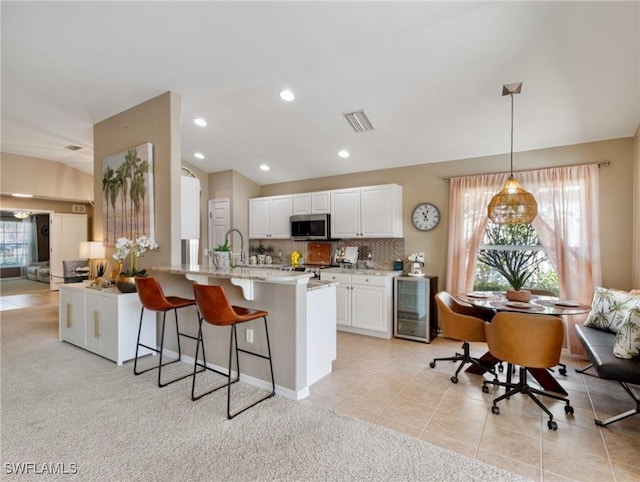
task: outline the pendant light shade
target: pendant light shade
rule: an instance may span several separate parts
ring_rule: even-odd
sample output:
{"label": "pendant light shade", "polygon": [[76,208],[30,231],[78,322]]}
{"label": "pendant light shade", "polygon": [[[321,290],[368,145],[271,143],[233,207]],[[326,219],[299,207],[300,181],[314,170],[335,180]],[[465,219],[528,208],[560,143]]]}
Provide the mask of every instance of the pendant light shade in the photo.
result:
{"label": "pendant light shade", "polygon": [[488,217],[495,224],[527,224],[532,222],[537,215],[537,203],[533,195],[522,188],[513,174],[513,95],[521,92],[522,83],[504,85],[502,95],[510,95],[511,99],[511,129],[510,176],[502,190],[493,197],[488,207]]}

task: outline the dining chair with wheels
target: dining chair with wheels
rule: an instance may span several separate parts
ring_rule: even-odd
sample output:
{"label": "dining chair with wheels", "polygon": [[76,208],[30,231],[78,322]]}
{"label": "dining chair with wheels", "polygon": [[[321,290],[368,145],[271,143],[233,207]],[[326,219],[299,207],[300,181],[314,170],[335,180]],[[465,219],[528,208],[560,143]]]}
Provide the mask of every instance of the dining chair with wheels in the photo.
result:
{"label": "dining chair with wheels", "polygon": [[450,379],[452,383],[458,383],[458,375],[465,365],[472,364],[495,375],[495,370],[482,364],[479,359],[471,356],[469,342],[482,342],[486,341],[484,329],[485,320],[481,316],[472,306],[459,303],[448,293],[443,291],[434,295],[437,306],[438,317],[444,337],[462,341],[463,353],[455,353],[452,357],[434,358],[430,363],[430,367],[435,369],[437,361],[461,361],[455,373]]}
{"label": "dining chair with wheels", "polygon": [[527,380],[528,368],[548,369],[557,365],[560,359],[564,333],[564,327],[560,318],[548,315],[538,315],[509,312],[499,312],[490,323],[485,324],[486,339],[490,353],[499,359],[519,367],[519,377],[516,383],[484,380],[482,389],[485,394],[489,392],[488,384],[506,387],[508,391],[493,400],[492,413],[499,414],[498,402],[519,393],[527,394],[549,417],[547,425],[550,430],[557,430],[557,424],[553,419],[553,414],[540,400],[536,395],[546,396],[566,403],[564,410],[566,414],[573,414],[574,410],[570,403],[569,399],[552,393],[540,390],[529,385]]}
{"label": "dining chair with wheels", "polygon": [[[192,400],[196,400],[225,387],[227,388],[227,418],[231,419],[250,408],[275,395],[275,383],[267,320],[268,312],[236,306],[232,306],[223,287],[216,285],[203,285],[195,283],[193,287],[199,314],[199,326],[193,375],[191,396]],[[266,396],[253,401],[233,413],[231,411],[231,385],[240,380],[240,373],[239,352],[268,360],[271,380],[271,391]],[[204,355],[203,322],[219,327],[230,327],[229,352],[227,371],[223,372],[208,366],[203,359],[202,363],[198,362],[198,356],[201,345]],[[267,351],[266,355],[238,347],[237,324],[263,319]],[[203,393],[196,395],[196,376],[198,367],[217,373],[226,377],[226,383],[214,387]],[[236,376],[232,377],[233,369],[232,364],[235,353]]]}
{"label": "dining chair with wheels", "polygon": [[[196,337],[180,331],[178,319],[178,309],[196,305],[195,299],[191,299],[174,296],[165,296],[161,286],[157,279],[153,277],[136,277],[135,282],[138,295],[142,305],[139,324],[135,357],[134,364],[134,374],[138,375],[154,369],[158,369],[158,386],[162,387],[191,376],[191,373],[168,381],[162,381],[162,368],[167,365],[173,364],[181,361],[182,353],[180,340],[182,336],[196,340]],[[163,313],[160,340],[160,347],[146,345],[140,342],[144,310],[153,311]],[[171,361],[163,363],[166,315],[168,311],[174,311],[178,353],[178,358]],[[140,347],[146,348],[154,352],[159,354],[158,365],[139,371],[137,369]]]}

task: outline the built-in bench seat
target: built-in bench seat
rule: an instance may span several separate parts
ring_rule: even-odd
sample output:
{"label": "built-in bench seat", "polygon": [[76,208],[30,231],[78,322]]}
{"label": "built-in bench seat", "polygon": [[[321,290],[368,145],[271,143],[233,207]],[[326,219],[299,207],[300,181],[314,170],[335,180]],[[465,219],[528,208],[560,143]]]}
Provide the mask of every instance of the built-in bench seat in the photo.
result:
{"label": "built-in bench seat", "polygon": [[576,372],[583,373],[592,367],[600,378],[618,381],[634,400],[636,407],[630,410],[605,420],[595,419],[597,425],[604,426],[614,422],[631,416],[640,413],[640,399],[629,385],[640,385],[640,357],[630,358],[617,358],[613,352],[616,333],[579,324],[574,327],[592,365]]}

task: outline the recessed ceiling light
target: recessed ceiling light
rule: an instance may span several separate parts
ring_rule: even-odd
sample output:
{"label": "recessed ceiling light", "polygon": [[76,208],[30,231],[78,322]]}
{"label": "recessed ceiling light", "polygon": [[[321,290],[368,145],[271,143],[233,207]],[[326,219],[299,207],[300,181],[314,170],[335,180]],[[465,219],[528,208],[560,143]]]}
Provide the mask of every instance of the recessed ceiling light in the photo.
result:
{"label": "recessed ceiling light", "polygon": [[205,158],[205,157],[202,153],[198,152],[196,152],[195,154],[194,152],[194,157],[198,158],[196,159],[201,159],[201,160]]}
{"label": "recessed ceiling light", "polygon": [[264,171],[269,171],[270,169],[270,167],[266,164],[262,164],[261,166],[260,164],[260,169]]}
{"label": "recessed ceiling light", "polygon": [[33,196],[32,194],[14,193],[12,193],[12,196],[16,197],[27,198],[32,198]]}
{"label": "recessed ceiling light", "polygon": [[282,100],[289,102],[293,101],[295,97],[292,91],[285,89],[280,92],[280,94],[279,94]]}
{"label": "recessed ceiling light", "polygon": [[338,156],[342,158],[346,158],[350,157],[350,153],[347,150],[343,149],[338,152]]}
{"label": "recessed ceiling light", "polygon": [[207,126],[207,121],[202,118],[196,118],[195,120],[194,118],[194,123],[199,126],[203,127]]}

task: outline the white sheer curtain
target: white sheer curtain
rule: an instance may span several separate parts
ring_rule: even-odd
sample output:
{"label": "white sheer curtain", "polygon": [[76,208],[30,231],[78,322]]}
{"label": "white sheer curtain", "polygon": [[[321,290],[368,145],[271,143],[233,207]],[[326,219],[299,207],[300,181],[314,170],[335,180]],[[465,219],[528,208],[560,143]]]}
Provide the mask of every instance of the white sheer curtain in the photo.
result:
{"label": "white sheer curtain", "polygon": [[[599,206],[598,166],[594,164],[518,172],[516,176],[523,186],[535,196],[538,203],[539,213],[533,224],[554,268],[558,274],[561,297],[576,300],[590,305],[595,285],[601,284],[601,272],[598,210]],[[472,290],[477,253],[487,224],[487,206],[492,196],[502,188],[509,174],[491,174],[451,179],[450,192],[449,250],[448,255],[446,288],[451,294]],[[568,345],[573,354],[583,351],[575,336],[574,325],[583,322],[586,315],[566,317]]]}

